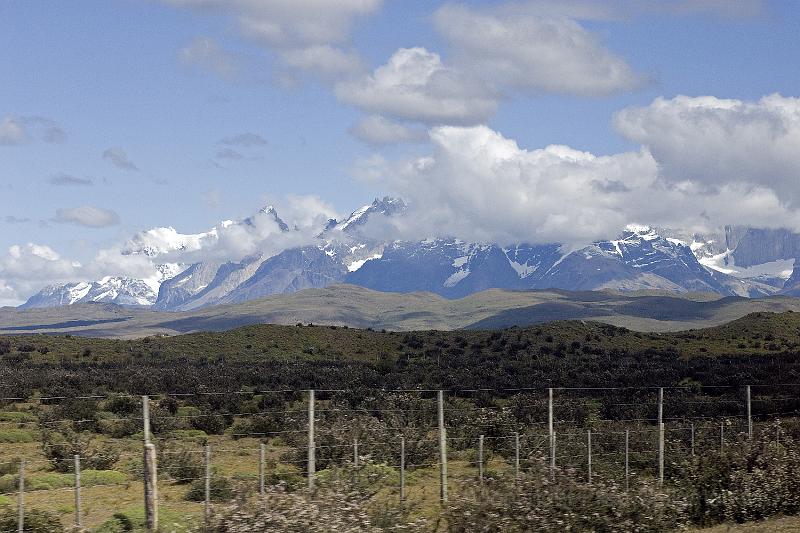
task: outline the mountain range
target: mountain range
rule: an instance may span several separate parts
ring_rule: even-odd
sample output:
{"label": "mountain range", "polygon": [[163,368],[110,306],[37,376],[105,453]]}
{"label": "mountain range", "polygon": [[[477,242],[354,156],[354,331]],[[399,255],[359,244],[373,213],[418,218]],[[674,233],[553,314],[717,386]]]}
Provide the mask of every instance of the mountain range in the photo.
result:
{"label": "mountain range", "polygon": [[[23,304],[23,308],[52,307],[92,302],[144,307],[162,311],[189,311],[215,305],[240,303],[267,296],[345,283],[385,292],[431,292],[447,298],[460,298],[486,289],[591,291],[595,290],[693,292],[733,296],[760,297],[779,294],[800,295],[800,273],[794,270],[795,259],[800,257],[800,236],[787,230],[727,227],[714,234],[694,234],[679,230],[632,225],[622,229],[618,238],[573,248],[560,243],[504,245],[466,242],[453,238],[432,238],[419,241],[382,239],[380,229],[405,212],[407,206],[399,199],[384,197],[358,209],[343,220],[328,219],[311,238],[298,239],[300,231],[283,221],[275,209],[268,206],[244,220],[226,221],[204,233],[183,236],[171,228],[158,228],[135,235],[123,249],[122,254],[140,255],[152,261],[157,274],[145,280],[118,276],[46,287]],[[272,241],[294,243],[278,249],[271,247],[244,257],[174,261],[181,253],[200,252],[210,243],[218,242],[224,232],[267,228]]]}

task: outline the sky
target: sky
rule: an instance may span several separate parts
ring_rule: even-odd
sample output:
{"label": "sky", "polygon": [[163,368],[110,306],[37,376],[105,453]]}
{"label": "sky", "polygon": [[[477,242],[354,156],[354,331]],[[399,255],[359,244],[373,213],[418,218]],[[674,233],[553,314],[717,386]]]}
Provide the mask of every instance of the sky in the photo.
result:
{"label": "sky", "polygon": [[[427,0],[0,0],[0,269],[0,305],[17,305],[47,283],[95,279],[114,274],[145,276],[149,265],[120,254],[133,235],[155,228],[173,228],[179,234],[197,234],[273,203],[290,224],[312,227],[331,216],[340,218],[380,195],[400,196],[409,204],[410,215],[388,230],[394,238],[423,238],[434,235],[495,242],[584,242],[614,236],[629,222],[708,231],[729,223],[800,229],[800,69],[800,7],[794,1],[646,0],[549,0],[436,2]],[[267,247],[271,232],[247,240],[252,248]],[[246,248],[212,250],[219,255],[249,252]]]}

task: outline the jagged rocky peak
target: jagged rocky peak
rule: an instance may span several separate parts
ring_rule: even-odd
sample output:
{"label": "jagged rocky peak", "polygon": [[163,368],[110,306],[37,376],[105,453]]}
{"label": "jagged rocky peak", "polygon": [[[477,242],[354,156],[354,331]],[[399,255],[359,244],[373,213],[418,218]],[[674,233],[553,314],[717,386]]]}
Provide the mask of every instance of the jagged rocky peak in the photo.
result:
{"label": "jagged rocky peak", "polygon": [[21,307],[27,308],[40,307],[53,307],[93,302],[112,303],[127,306],[152,306],[156,300],[156,293],[146,282],[142,280],[116,276],[108,276],[98,281],[92,282],[80,282],[49,286],[33,296]]}
{"label": "jagged rocky peak", "polygon": [[289,227],[280,217],[276,209],[271,205],[263,207],[254,215],[243,220],[242,223],[251,226],[255,224],[255,217],[266,215],[270,219],[276,223],[281,231],[285,232],[289,231]]}
{"label": "jagged rocky peak", "polygon": [[351,213],[351,215],[337,226],[338,230],[345,231],[350,230],[367,222],[372,214],[381,214],[385,216],[392,216],[403,212],[406,208],[406,204],[400,199],[387,196],[381,199],[376,198],[371,204],[365,205]]}

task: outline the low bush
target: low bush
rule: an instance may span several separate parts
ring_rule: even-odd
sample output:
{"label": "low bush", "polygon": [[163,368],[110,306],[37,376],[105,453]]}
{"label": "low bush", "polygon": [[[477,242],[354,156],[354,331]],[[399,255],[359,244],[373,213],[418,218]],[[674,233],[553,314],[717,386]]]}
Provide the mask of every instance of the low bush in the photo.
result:
{"label": "low bush", "polygon": [[774,441],[775,429],[763,433],[751,443],[746,441],[730,445],[723,451],[711,451],[698,455],[683,463],[675,466],[678,490],[690,503],[689,511],[692,521],[703,525],[721,522],[740,522],[758,520],[777,515],[792,515],[800,513],[800,451],[790,436],[782,437],[780,445]]}
{"label": "low bush", "polygon": [[19,411],[2,411],[0,414],[0,422],[16,422],[18,423],[31,422],[36,420],[36,417],[32,414],[27,412]]}
{"label": "low bush", "polygon": [[0,443],[25,443],[34,442],[36,439],[36,434],[34,431],[22,429],[4,429],[0,431]]}
{"label": "low bush", "polygon": [[280,532],[327,533],[333,531],[352,533],[382,533],[406,531],[427,531],[426,522],[421,519],[411,522],[401,508],[381,509],[380,514],[371,514],[367,500],[357,493],[345,493],[323,489],[316,492],[313,498],[302,492],[288,492],[280,487],[269,489],[264,497],[254,504],[239,502],[227,508],[215,510],[207,528],[201,531],[216,533],[245,533],[254,532],[276,533]]}
{"label": "low bush", "polygon": [[[220,476],[215,474],[212,477],[210,485],[210,495],[211,501],[218,502],[227,502],[232,500],[234,496],[234,492],[231,483],[226,477]],[[191,483],[190,491],[186,494],[185,499],[189,501],[205,501],[205,479],[197,479]]]}
{"label": "low bush", "polygon": [[[55,515],[51,513],[37,509],[24,512],[24,519],[25,531],[29,533],[63,533],[64,529],[59,518]],[[0,506],[0,531],[16,531],[18,522],[18,513],[16,509],[8,506]]]}
{"label": "low bush", "polygon": [[0,461],[0,476],[8,474],[15,474],[19,472],[19,468],[21,461],[20,457],[16,457],[5,461]]}
{"label": "low bush", "polygon": [[443,513],[448,533],[465,533],[479,531],[489,533],[509,533],[567,531],[620,532],[650,533],[672,531],[685,527],[688,522],[687,505],[685,501],[648,483],[642,483],[627,493],[613,482],[598,481],[590,485],[575,479],[570,473],[558,472],[554,481],[541,469],[542,473],[524,476],[517,485],[511,480],[489,481],[482,487],[476,486],[453,499]]}
{"label": "low bush", "polygon": [[204,465],[202,461],[202,455],[191,449],[180,447],[165,447],[160,453],[158,458],[159,470],[162,475],[167,475],[175,482],[179,484],[187,484],[204,475]]}
{"label": "low bush", "polygon": [[119,452],[115,447],[105,443],[96,443],[92,435],[85,433],[72,431],[68,426],[60,431],[43,431],[41,445],[43,454],[49,459],[57,472],[70,472],[73,468],[73,458],[75,454],[81,455],[81,465],[88,470],[111,470],[119,458]]}

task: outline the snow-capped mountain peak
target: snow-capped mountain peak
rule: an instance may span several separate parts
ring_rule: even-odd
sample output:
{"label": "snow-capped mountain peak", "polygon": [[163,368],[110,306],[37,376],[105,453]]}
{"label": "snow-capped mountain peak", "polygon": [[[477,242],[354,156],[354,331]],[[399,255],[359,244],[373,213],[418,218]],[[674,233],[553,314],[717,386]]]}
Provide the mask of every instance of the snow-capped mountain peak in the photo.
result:
{"label": "snow-capped mountain peak", "polygon": [[338,231],[346,231],[351,230],[360,225],[366,224],[372,214],[380,214],[386,216],[391,216],[403,212],[406,208],[405,203],[400,199],[386,196],[382,199],[376,199],[370,204],[365,205],[352,212],[350,216],[340,223],[335,226]]}

